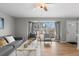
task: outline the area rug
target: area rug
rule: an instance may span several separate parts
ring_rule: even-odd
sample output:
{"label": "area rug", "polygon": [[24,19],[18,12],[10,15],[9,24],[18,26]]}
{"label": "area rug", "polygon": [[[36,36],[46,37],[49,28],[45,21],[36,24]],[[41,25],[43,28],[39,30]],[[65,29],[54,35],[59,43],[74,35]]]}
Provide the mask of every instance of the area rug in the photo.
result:
{"label": "area rug", "polygon": [[51,47],[51,44],[49,43],[44,43],[44,47],[49,48]]}

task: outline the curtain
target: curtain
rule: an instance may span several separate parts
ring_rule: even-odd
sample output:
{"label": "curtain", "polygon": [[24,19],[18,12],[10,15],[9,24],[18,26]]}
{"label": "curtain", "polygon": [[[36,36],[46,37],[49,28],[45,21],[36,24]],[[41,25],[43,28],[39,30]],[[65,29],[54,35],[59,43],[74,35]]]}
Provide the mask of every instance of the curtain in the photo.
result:
{"label": "curtain", "polygon": [[55,22],[56,34],[55,38],[56,40],[60,40],[60,22]]}

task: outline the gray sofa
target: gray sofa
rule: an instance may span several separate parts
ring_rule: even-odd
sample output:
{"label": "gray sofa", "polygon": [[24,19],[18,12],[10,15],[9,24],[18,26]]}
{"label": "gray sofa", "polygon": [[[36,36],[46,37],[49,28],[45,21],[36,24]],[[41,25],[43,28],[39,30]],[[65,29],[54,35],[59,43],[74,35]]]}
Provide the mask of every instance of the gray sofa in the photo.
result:
{"label": "gray sofa", "polygon": [[[14,37],[15,39],[15,41],[1,48],[0,49],[0,56],[8,56],[21,45],[25,40],[21,37]],[[4,35],[3,39],[5,37]]]}

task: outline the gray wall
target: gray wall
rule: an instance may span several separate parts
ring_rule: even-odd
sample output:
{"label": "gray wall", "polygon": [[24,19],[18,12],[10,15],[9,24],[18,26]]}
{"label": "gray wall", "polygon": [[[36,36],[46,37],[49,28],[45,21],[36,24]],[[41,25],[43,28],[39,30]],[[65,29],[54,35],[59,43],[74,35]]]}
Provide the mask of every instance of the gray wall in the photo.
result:
{"label": "gray wall", "polygon": [[79,50],[79,18],[78,20],[78,28],[77,39],[77,47]]}
{"label": "gray wall", "polygon": [[14,21],[15,22],[13,18],[7,15],[0,12],[0,17],[4,18],[4,29],[0,29],[0,36],[9,35],[14,35],[15,33],[15,28],[14,25],[15,27],[14,23],[15,25]]}
{"label": "gray wall", "polygon": [[16,27],[15,31],[16,29],[15,34],[15,35],[19,37],[23,37],[27,38],[28,28],[28,21],[25,19],[16,19],[16,23],[15,21],[16,25],[15,29]]}

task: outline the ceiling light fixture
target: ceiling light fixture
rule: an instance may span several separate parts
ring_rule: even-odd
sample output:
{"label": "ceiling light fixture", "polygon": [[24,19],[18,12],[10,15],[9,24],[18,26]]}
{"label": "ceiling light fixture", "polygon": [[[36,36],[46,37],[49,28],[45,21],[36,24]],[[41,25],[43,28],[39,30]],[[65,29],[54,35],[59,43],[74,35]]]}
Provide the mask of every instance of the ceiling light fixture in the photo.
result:
{"label": "ceiling light fixture", "polygon": [[40,8],[44,9],[45,11],[49,10],[47,8],[47,5],[44,3],[40,3]]}
{"label": "ceiling light fixture", "polygon": [[40,1],[40,3],[37,3],[37,6],[42,9],[46,11],[48,11],[47,4],[45,3],[41,0]]}

